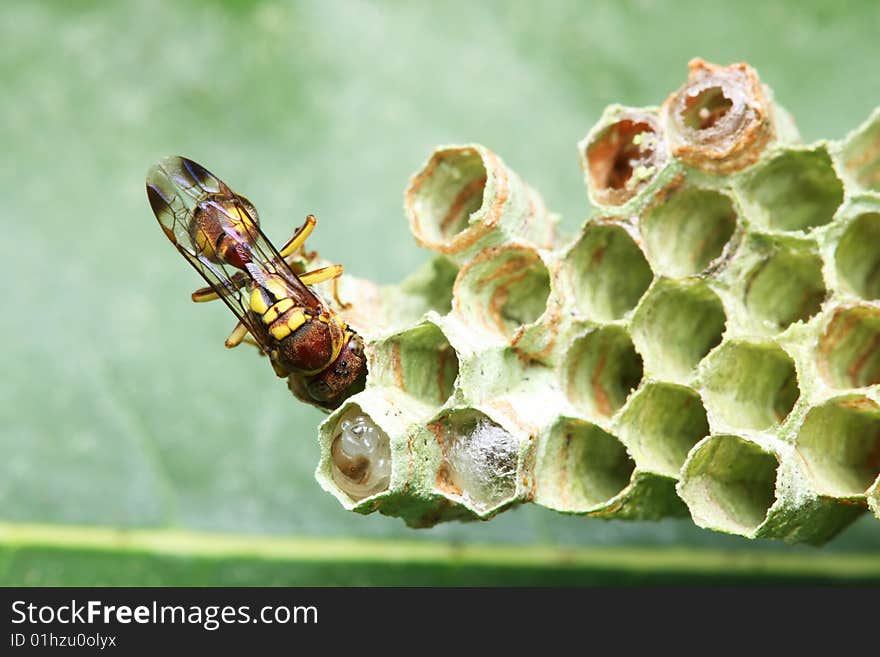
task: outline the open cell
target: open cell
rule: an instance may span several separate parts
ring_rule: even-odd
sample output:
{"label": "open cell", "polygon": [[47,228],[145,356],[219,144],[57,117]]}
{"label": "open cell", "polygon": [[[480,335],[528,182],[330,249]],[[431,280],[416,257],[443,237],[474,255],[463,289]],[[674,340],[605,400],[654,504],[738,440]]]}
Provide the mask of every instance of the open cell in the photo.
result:
{"label": "open cell", "polygon": [[682,281],[660,280],[649,292],[634,316],[632,326],[633,339],[651,372],[662,378],[679,381],[689,378],[697,364],[715,347],[721,342],[726,325],[726,316],[720,299],[702,282],[690,280]]}
{"label": "open cell", "polygon": [[679,492],[697,523],[704,527],[741,535],[751,536],[765,520],[769,510],[775,501],[776,480],[779,463],[776,456],[755,443],[734,435],[715,435],[704,440],[695,447],[688,462],[685,466],[679,486]]}
{"label": "open cell", "polygon": [[866,189],[880,192],[880,111],[875,111],[869,120],[847,139],[842,152],[842,158],[846,169],[859,185]]}
{"label": "open cell", "polygon": [[574,341],[566,356],[566,362],[564,386],[570,401],[578,410],[588,415],[609,417],[621,407],[630,393],[638,387],[643,375],[643,363],[625,330],[615,325],[592,330]]}
{"label": "open cell", "polygon": [[773,343],[754,343],[742,341],[732,341],[722,345],[705,360],[702,368],[704,373],[702,390],[703,396],[711,415],[728,426],[757,430],[768,429],[785,419],[794,406],[800,394],[794,363],[785,351]]}
{"label": "open cell", "polygon": [[684,125],[692,130],[705,130],[715,127],[727,114],[733,106],[733,101],[725,93],[724,89],[720,86],[708,86],[692,94],[685,95],[681,112],[681,120]]}
{"label": "open cell", "polygon": [[685,187],[673,191],[645,214],[640,223],[648,255],[657,272],[674,277],[681,277],[699,273],[720,257],[734,234],[737,223],[737,214],[730,198],[722,193],[693,187]]}
{"label": "open cell", "polygon": [[879,477],[870,488],[867,493],[867,501],[869,507],[879,521],[880,519],[880,477]]}
{"label": "open cell", "polygon": [[482,251],[461,269],[455,283],[453,307],[462,320],[469,325],[508,338],[513,337],[520,327],[535,323],[545,311],[550,291],[550,274],[536,251],[526,247],[511,246],[507,247],[491,247]]}
{"label": "open cell", "polygon": [[481,412],[473,409],[463,409],[447,412],[432,424],[441,446],[443,458],[438,475],[438,483],[443,490],[460,498],[478,513],[484,513],[512,500],[516,493],[516,480],[519,446],[517,439],[505,429]]}
{"label": "open cell", "polygon": [[338,419],[331,444],[331,475],[334,482],[345,494],[355,501],[383,492],[389,488],[392,463],[389,437],[370,417],[354,405]]}
{"label": "open cell", "polygon": [[635,464],[618,438],[589,422],[561,417],[553,426],[542,451],[540,466],[542,475],[538,477],[536,496],[543,503],[563,511],[582,512],[606,505],[629,485],[635,468]]}
{"label": "open cell", "polygon": [[827,294],[822,274],[822,262],[817,254],[780,247],[761,261],[746,274],[744,297],[744,302],[751,315],[774,329],[784,329],[795,322],[807,320],[819,312]]}
{"label": "open cell", "polygon": [[834,170],[830,156],[823,147],[812,151],[788,151],[777,156],[753,172],[743,187],[743,197],[751,210],[751,218],[768,229],[784,231],[804,231],[829,223],[843,200],[843,185]]}
{"label": "open cell", "polygon": [[727,174],[753,164],[772,137],[774,132],[769,103],[756,72],[745,64],[738,64],[722,67],[695,58],[689,64],[688,81],[664,102],[663,109],[671,150],[677,158],[710,173]]}
{"label": "open cell", "polygon": [[651,115],[642,113],[628,113],[622,118],[604,128],[581,144],[582,150],[581,157],[587,176],[588,184],[594,199],[597,203],[607,205],[621,205],[632,198],[653,179],[665,161],[665,148],[660,130],[655,118]]}
{"label": "open cell", "polygon": [[411,183],[407,193],[408,210],[418,226],[418,232],[431,243],[448,243],[469,226],[472,216],[484,206],[484,192],[487,182],[487,164],[478,150],[468,147],[438,151]]}
{"label": "open cell", "polygon": [[622,440],[627,444],[640,468],[672,477],[676,477],[690,449],[700,440],[709,434],[706,412],[697,393],[687,387],[667,384],[651,384],[643,387],[634,395],[621,419],[620,430]]}
{"label": "open cell", "polygon": [[846,229],[835,251],[835,262],[838,275],[842,283],[854,293],[867,300],[880,299],[880,226],[880,212],[869,212],[856,217]]}
{"label": "open cell", "polygon": [[640,248],[624,228],[614,224],[592,223],[586,227],[581,238],[565,257],[565,266],[571,277],[575,304],[579,312],[586,318],[597,321],[608,321],[619,319],[634,307],[652,282],[653,274]]}
{"label": "open cell", "polygon": [[840,389],[868,386],[880,383],[880,308],[872,306],[849,306],[837,310],[819,340],[817,356],[820,371],[828,384]]}
{"label": "open cell", "polygon": [[439,327],[430,323],[424,323],[388,338],[376,347],[383,353],[382,359],[375,359],[372,375],[381,384],[395,386],[425,403],[441,406],[451,396],[459,369],[458,355]]}
{"label": "open cell", "polygon": [[797,437],[797,448],[821,493],[832,496],[847,497],[864,495],[867,489],[880,474],[880,407],[874,402],[862,396],[848,396],[832,400],[809,411]]}

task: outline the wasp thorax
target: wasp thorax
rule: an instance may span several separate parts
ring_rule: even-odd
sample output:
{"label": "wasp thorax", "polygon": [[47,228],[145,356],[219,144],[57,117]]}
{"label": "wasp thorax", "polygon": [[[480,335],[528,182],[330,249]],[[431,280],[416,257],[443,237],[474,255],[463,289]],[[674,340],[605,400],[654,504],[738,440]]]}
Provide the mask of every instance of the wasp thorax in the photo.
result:
{"label": "wasp thorax", "polygon": [[370,418],[362,414],[345,416],[338,424],[336,435],[331,446],[333,480],[341,490],[355,500],[359,500],[386,490],[389,486],[391,474],[391,455],[389,438]]}

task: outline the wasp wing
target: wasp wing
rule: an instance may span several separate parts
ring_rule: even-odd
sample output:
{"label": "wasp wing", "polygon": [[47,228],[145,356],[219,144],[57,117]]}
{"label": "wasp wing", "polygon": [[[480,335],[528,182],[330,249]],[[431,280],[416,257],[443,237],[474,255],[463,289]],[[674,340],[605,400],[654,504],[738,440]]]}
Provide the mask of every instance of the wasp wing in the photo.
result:
{"label": "wasp wing", "polygon": [[[236,194],[220,179],[198,163],[183,157],[173,156],[164,159],[150,169],[147,176],[146,189],[151,207],[165,234],[183,256],[205,280],[261,345],[266,346],[266,329],[249,313],[248,279],[261,286],[270,277],[275,276],[284,281],[293,297],[306,307],[315,308],[321,305],[320,301],[298,277],[259,228],[257,211],[246,198]],[[192,221],[193,215],[197,208],[206,205],[223,214],[232,222],[237,218],[230,216],[230,208],[247,215],[252,221],[237,224],[244,229],[252,258],[243,271],[217,260],[206,257],[196,242]]]}

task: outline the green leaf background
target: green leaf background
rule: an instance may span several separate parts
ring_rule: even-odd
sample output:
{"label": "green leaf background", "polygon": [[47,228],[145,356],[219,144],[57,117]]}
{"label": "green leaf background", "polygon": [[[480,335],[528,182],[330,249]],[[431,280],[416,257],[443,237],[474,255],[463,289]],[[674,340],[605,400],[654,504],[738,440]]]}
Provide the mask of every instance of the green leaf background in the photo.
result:
{"label": "green leaf background", "polygon": [[147,167],[164,154],[182,153],[202,162],[256,202],[267,234],[282,242],[310,211],[320,218],[312,246],[353,273],[385,283],[397,282],[427,258],[410,236],[402,211],[402,189],[435,144],[479,140],[498,152],[575,228],[589,211],[574,148],[608,103],[657,104],[682,83],[690,57],[751,62],[795,117],[806,140],[843,137],[880,102],[880,9],[876,2],[544,2],[248,2],[140,1],[120,3],[7,0],[0,8],[0,150],[0,257],[5,266],[0,397],[0,584],[503,584],[683,581],[863,581],[880,579],[880,523],[866,516],[823,550],[741,540],[697,529],[691,522],[629,523],[580,519],[528,506],[485,523],[451,524],[417,532],[390,518],[348,514],[313,480],[319,412],[296,403],[268,366],[247,349],[226,352],[221,343],[234,322],[222,306],[195,306],[187,297],[200,281],[165,241],[147,206],[142,184]]}

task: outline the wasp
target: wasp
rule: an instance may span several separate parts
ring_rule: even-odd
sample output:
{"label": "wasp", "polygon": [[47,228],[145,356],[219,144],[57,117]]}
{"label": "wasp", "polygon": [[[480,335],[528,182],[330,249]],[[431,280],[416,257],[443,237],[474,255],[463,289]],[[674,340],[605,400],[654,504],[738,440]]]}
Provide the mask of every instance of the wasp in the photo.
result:
{"label": "wasp", "polygon": [[179,252],[209,284],[191,294],[195,303],[221,299],[239,320],[225,342],[231,348],[248,341],[268,357],[277,375],[288,378],[290,388],[298,398],[327,411],[336,408],[348,397],[364,388],[367,368],[362,339],[310,286],[332,280],[337,301],[336,284],[344,269],[339,264],[308,271],[295,262],[300,253],[305,254],[305,243],[317,223],[312,214],[279,251],[260,230],[258,214],[253,204],[201,165],[184,157],[175,156],[163,159],[149,170],[145,184],[149,203],[165,234]]}

